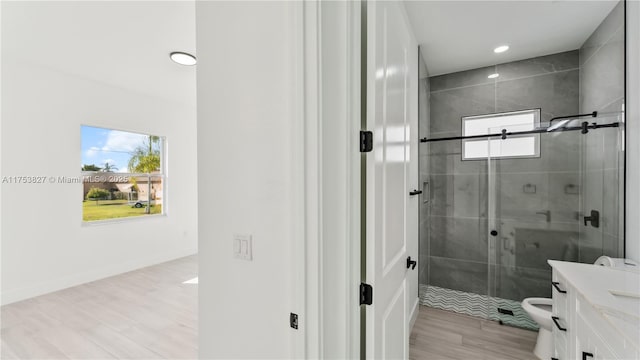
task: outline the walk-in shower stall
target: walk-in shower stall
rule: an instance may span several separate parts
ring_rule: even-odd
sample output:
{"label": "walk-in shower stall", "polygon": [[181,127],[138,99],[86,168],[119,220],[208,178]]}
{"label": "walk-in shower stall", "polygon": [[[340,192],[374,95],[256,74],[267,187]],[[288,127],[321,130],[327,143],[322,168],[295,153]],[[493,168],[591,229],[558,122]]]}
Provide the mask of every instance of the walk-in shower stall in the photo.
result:
{"label": "walk-in shower stall", "polygon": [[622,257],[624,250],[624,3],[620,2],[611,11],[580,48],[492,66],[436,76],[426,76],[427,67],[421,59],[420,98],[420,180],[423,192],[420,209],[420,298],[421,304],[495,320],[512,325],[534,329],[536,325],[520,307],[520,302],[527,297],[551,297],[551,269],[547,263],[548,259],[592,263],[601,255]]}

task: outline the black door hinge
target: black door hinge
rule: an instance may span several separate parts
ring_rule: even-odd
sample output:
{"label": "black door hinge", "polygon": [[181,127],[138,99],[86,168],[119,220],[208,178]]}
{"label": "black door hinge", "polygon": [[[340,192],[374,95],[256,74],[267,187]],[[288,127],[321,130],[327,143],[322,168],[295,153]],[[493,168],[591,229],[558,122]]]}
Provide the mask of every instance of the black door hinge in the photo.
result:
{"label": "black door hinge", "polygon": [[360,152],[371,152],[373,148],[373,133],[370,131],[360,131]]}
{"label": "black door hinge", "polygon": [[372,304],[373,296],[373,289],[371,285],[365,283],[361,283],[360,286],[360,305],[370,305]]}
{"label": "black door hinge", "polygon": [[294,313],[290,313],[290,327],[294,329],[298,329],[298,315]]}

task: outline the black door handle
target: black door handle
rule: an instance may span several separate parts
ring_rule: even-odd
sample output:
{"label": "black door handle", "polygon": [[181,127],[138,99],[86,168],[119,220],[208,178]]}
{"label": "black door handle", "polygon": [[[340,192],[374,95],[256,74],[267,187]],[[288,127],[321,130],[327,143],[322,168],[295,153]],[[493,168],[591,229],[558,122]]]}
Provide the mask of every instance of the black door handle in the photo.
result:
{"label": "black door handle", "polygon": [[587,360],[587,356],[588,357],[594,358],[594,355],[591,353],[586,352],[582,352],[582,360]]}
{"label": "black door handle", "polygon": [[410,255],[407,259],[406,265],[407,269],[411,268],[413,270],[415,269],[417,262],[417,261],[411,259]]}
{"label": "black door handle", "polygon": [[559,284],[559,282],[551,282],[554,288],[560,293],[567,293],[567,291],[565,290],[560,289]]}
{"label": "black door handle", "polygon": [[561,331],[565,331],[566,333],[567,329],[565,328],[561,327],[558,321],[560,317],[552,316],[552,319],[557,328]]}
{"label": "black door handle", "polygon": [[422,194],[422,191],[420,190],[414,190],[409,193],[412,196]]}

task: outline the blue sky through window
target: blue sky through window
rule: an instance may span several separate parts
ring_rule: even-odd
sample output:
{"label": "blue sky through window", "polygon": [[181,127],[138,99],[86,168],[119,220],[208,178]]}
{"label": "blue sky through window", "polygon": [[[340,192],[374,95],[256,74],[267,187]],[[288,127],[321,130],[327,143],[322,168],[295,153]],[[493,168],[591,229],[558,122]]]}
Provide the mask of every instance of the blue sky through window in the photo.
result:
{"label": "blue sky through window", "polygon": [[88,126],[81,126],[81,166],[93,164],[103,169],[106,162],[117,168],[116,172],[128,172],[127,165],[131,157],[131,153],[138,147],[148,144],[148,135]]}

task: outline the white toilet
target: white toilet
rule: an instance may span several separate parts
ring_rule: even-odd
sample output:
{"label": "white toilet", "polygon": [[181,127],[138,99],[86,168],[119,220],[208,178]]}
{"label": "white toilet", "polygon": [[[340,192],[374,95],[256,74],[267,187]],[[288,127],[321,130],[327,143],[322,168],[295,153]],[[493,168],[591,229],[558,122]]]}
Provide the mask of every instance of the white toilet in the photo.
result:
{"label": "white toilet", "polygon": [[[552,329],[552,299],[548,298],[527,298],[522,301],[521,306],[528,314],[539,326],[539,331],[534,353],[538,358],[546,360],[552,358],[554,345],[551,331]],[[627,271],[638,271],[638,264],[628,259],[617,259],[606,256],[601,256],[595,261],[594,265],[605,266]]]}
{"label": "white toilet", "polygon": [[522,301],[521,306],[527,313],[539,326],[539,330],[534,353],[538,358],[547,360],[551,358],[553,354],[553,349],[554,345],[551,330],[552,332],[552,299],[548,298],[527,298]]}

